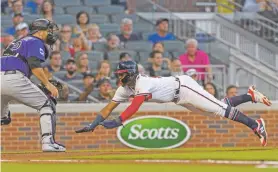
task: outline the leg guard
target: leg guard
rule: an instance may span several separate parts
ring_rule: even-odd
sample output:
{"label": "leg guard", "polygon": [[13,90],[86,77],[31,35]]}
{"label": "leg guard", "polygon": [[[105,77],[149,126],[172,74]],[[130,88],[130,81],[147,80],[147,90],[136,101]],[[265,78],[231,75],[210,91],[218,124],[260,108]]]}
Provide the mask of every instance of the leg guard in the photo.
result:
{"label": "leg guard", "polygon": [[11,122],[10,111],[9,111],[7,116],[2,117],[1,120],[1,125],[9,125]]}
{"label": "leg guard", "polygon": [[47,100],[45,104],[44,104],[40,110],[40,123],[42,139],[42,143],[46,143],[48,142],[50,143],[55,142],[54,137],[55,137],[56,127],[56,113],[55,115],[56,109],[55,105],[51,100]]}

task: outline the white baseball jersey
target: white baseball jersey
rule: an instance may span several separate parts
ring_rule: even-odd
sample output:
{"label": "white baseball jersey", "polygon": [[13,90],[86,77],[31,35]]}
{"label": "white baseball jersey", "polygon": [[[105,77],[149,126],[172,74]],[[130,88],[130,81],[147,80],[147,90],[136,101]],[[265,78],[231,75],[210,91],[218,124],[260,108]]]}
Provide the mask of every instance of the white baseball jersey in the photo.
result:
{"label": "white baseball jersey", "polygon": [[156,78],[150,77],[143,75],[138,75],[136,79],[136,81],[135,90],[134,90],[127,86],[124,87],[120,86],[117,90],[112,100],[113,101],[118,102],[122,102],[127,101],[129,97],[139,95],[145,95],[149,96],[150,99],[158,103],[161,103],[172,102],[174,98],[175,92],[175,90],[179,88],[179,82],[177,82],[175,77],[160,77]]}

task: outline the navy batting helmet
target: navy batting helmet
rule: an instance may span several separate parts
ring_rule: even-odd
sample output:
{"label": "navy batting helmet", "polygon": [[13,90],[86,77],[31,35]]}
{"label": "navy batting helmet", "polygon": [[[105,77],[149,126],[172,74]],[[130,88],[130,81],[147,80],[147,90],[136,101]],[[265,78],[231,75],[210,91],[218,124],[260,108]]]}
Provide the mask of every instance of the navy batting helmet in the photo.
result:
{"label": "navy batting helmet", "polygon": [[33,34],[41,30],[45,30],[49,32],[48,33],[46,40],[45,40],[48,45],[53,45],[56,41],[58,38],[58,34],[55,34],[54,32],[59,30],[58,26],[54,23],[46,19],[36,19],[35,22],[34,20],[30,26],[30,34]]}
{"label": "navy batting helmet", "polygon": [[135,80],[137,75],[139,74],[138,70],[138,66],[136,62],[132,61],[123,61],[118,64],[117,69],[115,73],[119,75],[120,74],[127,73],[127,74],[123,79],[122,77],[121,81],[123,85],[124,86],[132,81],[134,81]]}

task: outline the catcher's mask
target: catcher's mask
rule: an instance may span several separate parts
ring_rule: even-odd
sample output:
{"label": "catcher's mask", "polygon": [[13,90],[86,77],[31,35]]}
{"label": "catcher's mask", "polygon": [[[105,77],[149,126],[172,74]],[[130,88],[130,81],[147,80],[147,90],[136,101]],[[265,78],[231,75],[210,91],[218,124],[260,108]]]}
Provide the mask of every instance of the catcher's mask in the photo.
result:
{"label": "catcher's mask", "polygon": [[30,26],[30,34],[33,34],[41,30],[46,30],[48,32],[46,40],[45,39],[46,44],[50,45],[51,46],[55,43],[58,38],[58,33],[59,29],[57,25],[54,23],[46,19],[36,19]]}
{"label": "catcher's mask", "polygon": [[117,69],[115,73],[118,77],[121,75],[125,74],[125,75],[122,79],[121,77],[121,82],[123,86],[127,85],[131,86],[129,85],[135,84],[135,81],[138,74],[139,74],[138,70],[138,66],[137,66],[136,62],[132,61],[123,61],[118,64]]}

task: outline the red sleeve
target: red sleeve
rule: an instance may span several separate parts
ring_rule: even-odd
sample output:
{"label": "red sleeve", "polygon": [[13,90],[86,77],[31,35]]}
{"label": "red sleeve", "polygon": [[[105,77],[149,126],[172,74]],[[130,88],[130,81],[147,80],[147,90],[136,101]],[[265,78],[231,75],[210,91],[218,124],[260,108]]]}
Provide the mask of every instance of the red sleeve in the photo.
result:
{"label": "red sleeve", "polygon": [[128,119],[130,117],[135,113],[136,113],[139,108],[145,100],[146,99],[146,95],[138,95],[140,96],[135,96],[135,97],[132,102],[130,106],[129,104],[129,106],[120,116],[121,120],[124,121]]}

